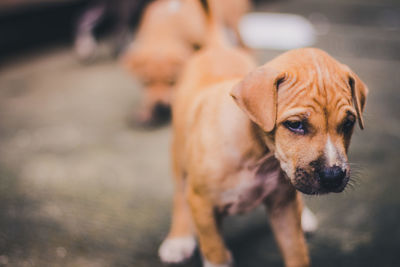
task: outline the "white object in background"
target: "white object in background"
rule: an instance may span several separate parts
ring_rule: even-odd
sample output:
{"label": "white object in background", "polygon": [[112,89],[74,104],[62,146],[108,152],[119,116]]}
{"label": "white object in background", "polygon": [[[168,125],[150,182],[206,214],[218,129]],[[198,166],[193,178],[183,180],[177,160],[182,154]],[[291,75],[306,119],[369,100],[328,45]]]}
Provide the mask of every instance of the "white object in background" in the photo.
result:
{"label": "white object in background", "polygon": [[311,233],[316,231],[318,227],[318,220],[313,212],[306,206],[303,209],[301,219],[302,228],[305,233]]}
{"label": "white object in background", "polygon": [[291,14],[267,13],[253,12],[255,13],[249,13],[242,18],[239,25],[240,33],[246,45],[255,49],[267,49],[286,50],[314,45],[315,41],[315,31],[313,25],[306,19],[300,16]]}

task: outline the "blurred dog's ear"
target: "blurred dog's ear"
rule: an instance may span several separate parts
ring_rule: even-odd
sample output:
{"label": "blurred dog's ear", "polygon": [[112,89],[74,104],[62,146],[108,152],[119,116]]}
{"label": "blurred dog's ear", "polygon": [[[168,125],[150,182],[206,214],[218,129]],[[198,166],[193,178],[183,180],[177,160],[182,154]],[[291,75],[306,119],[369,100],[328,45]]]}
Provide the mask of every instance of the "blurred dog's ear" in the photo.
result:
{"label": "blurred dog's ear", "polygon": [[351,91],[352,96],[353,104],[356,110],[358,119],[359,127],[364,130],[364,122],[362,114],[366,103],[366,99],[368,94],[368,88],[361,80],[347,65],[344,66],[348,72],[348,81]]}
{"label": "blurred dog's ear", "polygon": [[265,132],[271,132],[275,127],[277,112],[277,93],[278,85],[283,81],[285,74],[267,66],[262,66],[251,72],[238,84],[231,90],[231,95],[242,110],[248,115],[250,119],[261,127]]}

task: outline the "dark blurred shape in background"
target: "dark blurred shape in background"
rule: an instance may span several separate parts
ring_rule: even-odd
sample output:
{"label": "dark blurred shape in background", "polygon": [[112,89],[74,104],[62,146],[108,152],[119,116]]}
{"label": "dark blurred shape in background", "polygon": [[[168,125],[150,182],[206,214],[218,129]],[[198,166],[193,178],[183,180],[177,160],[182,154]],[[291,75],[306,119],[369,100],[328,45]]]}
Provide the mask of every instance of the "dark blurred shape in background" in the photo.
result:
{"label": "dark blurred shape in background", "polygon": [[9,57],[20,52],[40,48],[57,44],[75,41],[76,50],[79,57],[83,60],[90,60],[94,55],[97,45],[97,38],[109,35],[112,41],[112,54],[117,55],[128,41],[129,33],[139,22],[141,13],[146,4],[153,0],[70,0],[56,1],[44,0],[28,1],[24,0],[14,1],[6,1],[0,2],[0,33],[2,37],[0,40],[0,58]]}
{"label": "dark blurred shape in background", "polygon": [[91,0],[88,6],[81,13],[76,23],[75,36],[75,50],[78,56],[82,60],[89,60],[95,56],[97,45],[96,34],[102,22],[109,22],[111,30],[112,49],[115,56],[117,56],[124,48],[127,44],[130,36],[129,33],[132,28],[129,26],[134,26],[139,22],[143,8],[152,0],[138,0],[134,1],[130,0]]}
{"label": "dark blurred shape in background", "polygon": [[52,1],[27,1],[22,0],[18,1],[0,1],[0,34],[3,38],[0,38],[0,58],[2,59],[11,57],[22,52],[32,51],[34,49],[42,49],[53,45],[72,41],[73,35],[73,23],[76,21],[78,12],[88,4],[88,0]]}

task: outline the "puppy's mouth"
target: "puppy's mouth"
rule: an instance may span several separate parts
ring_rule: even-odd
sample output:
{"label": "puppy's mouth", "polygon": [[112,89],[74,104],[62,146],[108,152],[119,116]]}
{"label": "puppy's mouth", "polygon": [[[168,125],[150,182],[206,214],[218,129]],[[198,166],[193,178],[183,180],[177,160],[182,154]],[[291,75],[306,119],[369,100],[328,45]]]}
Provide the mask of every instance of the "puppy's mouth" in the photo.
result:
{"label": "puppy's mouth", "polygon": [[333,175],[330,176],[321,174],[321,172],[315,171],[308,171],[302,168],[296,168],[293,180],[292,178],[292,183],[295,188],[301,192],[305,194],[311,195],[315,195],[331,193],[339,193],[343,191],[346,187],[350,178],[350,171],[346,170],[343,174],[336,177]]}

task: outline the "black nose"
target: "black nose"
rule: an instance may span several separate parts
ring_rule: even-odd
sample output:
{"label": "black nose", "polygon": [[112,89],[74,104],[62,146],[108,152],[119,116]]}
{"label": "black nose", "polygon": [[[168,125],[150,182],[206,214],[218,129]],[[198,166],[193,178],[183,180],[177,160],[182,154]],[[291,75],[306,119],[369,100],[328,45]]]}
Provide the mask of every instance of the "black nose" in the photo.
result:
{"label": "black nose", "polygon": [[343,169],[338,166],[334,166],[332,167],[328,167],[319,172],[320,181],[322,186],[329,190],[330,189],[334,189],[341,186],[343,182],[344,177],[345,179],[346,172],[342,170]]}

